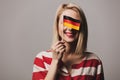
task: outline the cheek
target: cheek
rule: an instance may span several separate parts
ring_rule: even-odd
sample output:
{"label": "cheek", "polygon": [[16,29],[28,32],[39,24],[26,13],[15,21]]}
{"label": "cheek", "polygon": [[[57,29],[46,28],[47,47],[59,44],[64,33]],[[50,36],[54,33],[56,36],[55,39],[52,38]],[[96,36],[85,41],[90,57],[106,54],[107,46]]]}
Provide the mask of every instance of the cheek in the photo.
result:
{"label": "cheek", "polygon": [[63,24],[61,23],[59,23],[58,31],[61,32],[63,31]]}
{"label": "cheek", "polygon": [[62,29],[62,28],[60,24],[59,24],[58,28],[58,32],[61,37]]}

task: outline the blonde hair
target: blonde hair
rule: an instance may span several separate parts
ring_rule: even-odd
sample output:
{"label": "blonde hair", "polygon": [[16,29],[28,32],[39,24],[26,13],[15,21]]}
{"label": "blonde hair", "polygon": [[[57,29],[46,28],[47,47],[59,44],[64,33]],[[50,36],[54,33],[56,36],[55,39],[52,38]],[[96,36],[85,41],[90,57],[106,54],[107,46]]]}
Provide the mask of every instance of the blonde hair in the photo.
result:
{"label": "blonde hair", "polygon": [[87,48],[87,42],[88,32],[88,28],[86,18],[84,13],[82,9],[77,5],[72,3],[67,3],[69,4],[64,4],[60,5],[58,9],[57,10],[54,23],[53,30],[53,44],[61,39],[60,38],[60,37],[58,33],[58,25],[60,17],[60,16],[64,10],[65,12],[66,9],[70,9],[76,11],[78,14],[79,12],[79,14],[81,18],[81,26],[80,27],[78,41],[76,47],[75,53],[77,54],[81,54],[85,52]]}

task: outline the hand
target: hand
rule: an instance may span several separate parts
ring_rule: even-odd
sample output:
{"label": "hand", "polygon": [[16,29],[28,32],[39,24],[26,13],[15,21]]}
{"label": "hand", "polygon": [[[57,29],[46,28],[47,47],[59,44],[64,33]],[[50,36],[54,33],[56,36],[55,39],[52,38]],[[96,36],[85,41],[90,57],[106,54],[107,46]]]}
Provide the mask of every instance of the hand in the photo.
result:
{"label": "hand", "polygon": [[54,43],[52,47],[53,57],[54,60],[58,60],[59,61],[62,57],[62,56],[65,51],[65,47],[64,43],[66,42],[63,41],[59,41],[55,43],[55,45]]}

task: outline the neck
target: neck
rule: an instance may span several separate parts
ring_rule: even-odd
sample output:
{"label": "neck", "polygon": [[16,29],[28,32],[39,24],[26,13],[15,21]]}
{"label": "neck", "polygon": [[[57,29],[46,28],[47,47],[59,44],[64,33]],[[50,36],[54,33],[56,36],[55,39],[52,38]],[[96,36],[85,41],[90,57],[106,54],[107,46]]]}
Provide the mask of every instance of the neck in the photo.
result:
{"label": "neck", "polygon": [[77,42],[71,42],[73,43],[65,42],[66,48],[66,53],[68,54],[75,53],[75,49],[76,49]]}

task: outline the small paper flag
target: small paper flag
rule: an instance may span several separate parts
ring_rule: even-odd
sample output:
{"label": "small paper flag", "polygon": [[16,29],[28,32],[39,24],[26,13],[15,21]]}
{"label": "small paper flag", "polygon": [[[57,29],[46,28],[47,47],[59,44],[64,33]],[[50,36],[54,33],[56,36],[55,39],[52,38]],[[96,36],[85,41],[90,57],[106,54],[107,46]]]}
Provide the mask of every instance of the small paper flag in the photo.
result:
{"label": "small paper flag", "polygon": [[80,20],[74,19],[68,16],[64,16],[63,21],[63,25],[66,27],[71,28],[77,30],[81,29],[80,28]]}

